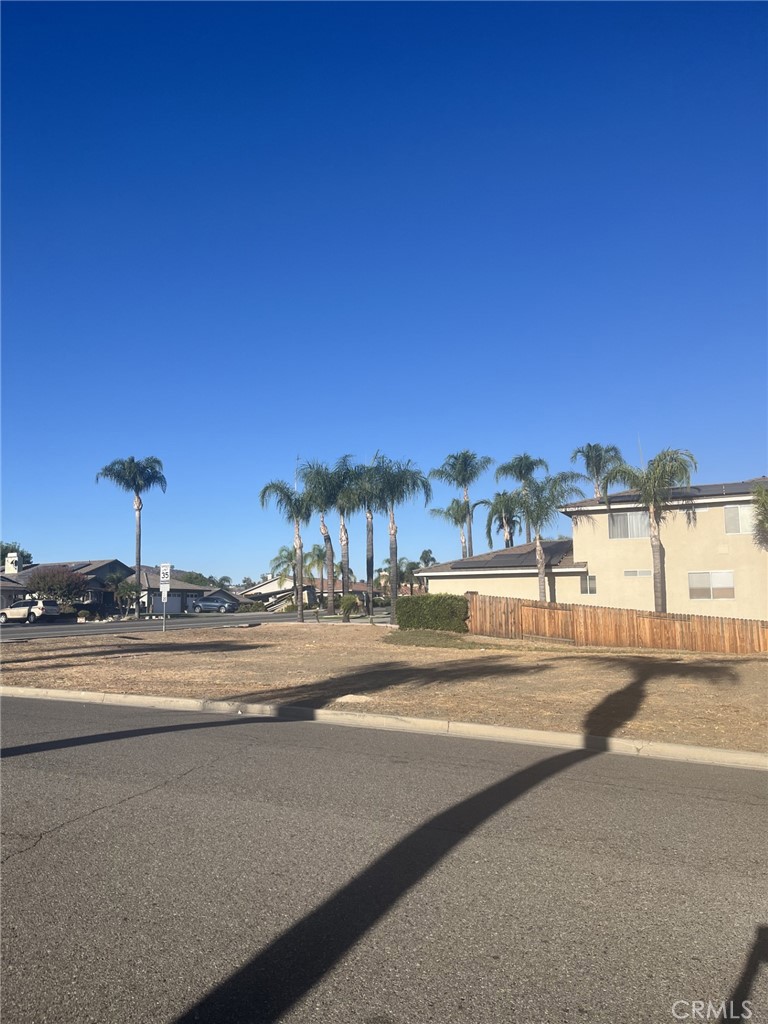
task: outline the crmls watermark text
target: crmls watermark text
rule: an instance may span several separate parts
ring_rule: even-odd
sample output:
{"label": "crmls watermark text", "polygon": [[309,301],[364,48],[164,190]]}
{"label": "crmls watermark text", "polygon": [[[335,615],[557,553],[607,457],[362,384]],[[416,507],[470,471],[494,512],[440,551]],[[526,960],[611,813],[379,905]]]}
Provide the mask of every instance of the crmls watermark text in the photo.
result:
{"label": "crmls watermark text", "polygon": [[677,1020],[705,1020],[726,1022],[751,1019],[753,1015],[751,1000],[745,1000],[740,1003],[722,1001],[718,1002],[698,1000],[677,1000],[672,1006],[672,1015]]}

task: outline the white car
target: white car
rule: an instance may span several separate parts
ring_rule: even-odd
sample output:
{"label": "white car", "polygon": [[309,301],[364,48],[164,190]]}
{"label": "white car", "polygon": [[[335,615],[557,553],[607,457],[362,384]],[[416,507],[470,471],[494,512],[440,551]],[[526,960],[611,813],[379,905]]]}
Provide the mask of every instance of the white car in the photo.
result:
{"label": "white car", "polygon": [[54,600],[37,600],[29,599],[14,602],[12,605],[0,612],[0,624],[12,621],[17,621],[31,624],[38,620],[57,617],[60,613],[59,604]]}

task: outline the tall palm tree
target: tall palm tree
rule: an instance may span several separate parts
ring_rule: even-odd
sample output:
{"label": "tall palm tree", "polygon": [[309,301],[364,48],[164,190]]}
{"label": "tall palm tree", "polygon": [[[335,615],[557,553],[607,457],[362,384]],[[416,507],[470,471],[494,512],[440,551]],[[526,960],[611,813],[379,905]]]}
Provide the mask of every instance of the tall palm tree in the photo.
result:
{"label": "tall palm tree", "polygon": [[423,495],[426,506],[432,494],[432,489],[427,477],[411,460],[395,461],[381,455],[376,462],[381,495],[389,520],[389,552],[391,595],[390,618],[391,625],[396,623],[396,605],[398,590],[399,565],[397,551],[397,527],[395,519],[395,507],[419,495]]}
{"label": "tall palm tree", "polygon": [[470,501],[469,488],[493,463],[493,459],[488,456],[478,456],[475,452],[464,450],[457,453],[449,454],[440,467],[431,471],[429,476],[461,489],[466,509],[466,531],[468,556],[472,556],[473,552],[472,525],[473,507]]}
{"label": "tall palm tree", "polygon": [[547,599],[546,593],[545,558],[541,537],[544,528],[557,522],[560,506],[577,497],[584,497],[578,485],[582,475],[574,472],[563,472],[540,479],[531,476],[524,488],[520,488],[517,492],[526,522],[534,532],[538,580],[539,600],[544,603]]}
{"label": "tall palm tree", "polygon": [[284,481],[277,480],[270,482],[263,487],[260,493],[260,505],[265,508],[271,500],[287,521],[292,523],[294,528],[294,546],[296,554],[296,569],[295,573],[297,620],[304,623],[304,608],[303,593],[304,589],[303,576],[304,562],[301,526],[309,523],[313,507],[304,493],[297,491]]}
{"label": "tall palm tree", "polygon": [[349,565],[349,539],[346,520],[356,509],[357,496],[355,486],[355,481],[358,468],[352,465],[352,455],[346,454],[338,459],[333,468],[334,490],[334,499],[333,506],[339,515],[339,537],[341,552],[341,566],[342,596],[349,594],[351,576]]}
{"label": "tall palm tree", "polygon": [[347,514],[360,511],[364,512],[366,523],[366,580],[368,611],[372,620],[374,581],[374,514],[387,512],[387,507],[382,490],[382,476],[378,466],[380,457],[377,453],[371,463],[356,466],[351,469],[345,489],[345,500]]}
{"label": "tall palm tree", "polygon": [[[335,507],[340,483],[339,474],[320,461],[308,461],[299,468],[298,477],[304,487],[304,491],[315,513],[319,515],[320,529],[324,544],[324,553],[327,578],[333,580],[334,553],[330,533],[325,522],[325,515]],[[328,604],[328,614],[333,614],[333,599]],[[331,587],[331,598],[334,591]]]}
{"label": "tall palm tree", "polygon": [[483,500],[479,503],[488,507],[488,512],[486,524],[486,535],[489,547],[493,548],[493,529],[504,534],[504,548],[510,548],[514,546],[514,536],[516,529],[519,533],[522,528],[522,512],[519,494],[515,492],[502,491],[496,492],[492,500]]}
{"label": "tall palm tree", "polygon": [[[500,465],[496,471],[496,480],[499,481],[503,477],[511,477],[521,483],[523,492],[525,491],[529,483],[534,477],[535,470],[542,469],[548,474],[550,468],[543,458],[535,458],[527,453],[521,453],[507,462]],[[526,535],[526,543],[530,544],[532,539],[532,524],[526,519],[525,523]]]}
{"label": "tall palm tree", "polygon": [[453,499],[446,508],[434,508],[430,509],[430,515],[444,519],[453,525],[458,527],[460,532],[461,555],[462,559],[467,557],[467,543],[465,533],[465,527],[468,519],[469,509],[469,503],[458,499]]}
{"label": "tall palm tree", "polygon": [[607,490],[606,483],[606,476],[611,469],[624,461],[619,449],[616,445],[586,444],[573,451],[570,458],[571,463],[576,463],[579,458],[583,460],[585,471],[584,477],[593,484],[595,500],[602,501]]}
{"label": "tall palm tree", "polygon": [[656,612],[663,613],[667,610],[665,564],[665,553],[661,538],[661,526],[667,518],[679,510],[683,511],[689,524],[695,522],[695,507],[687,495],[675,494],[675,491],[690,489],[691,473],[697,469],[697,463],[690,450],[664,449],[648,462],[646,467],[635,467],[623,462],[614,466],[606,475],[606,485],[620,483],[637,493],[637,503],[647,511],[649,516],[649,529],[653,566],[654,606]]}
{"label": "tall palm tree", "polygon": [[[137,587],[141,587],[141,514],[143,507],[141,495],[157,485],[165,493],[168,484],[163,473],[163,464],[159,458],[151,456],[138,460],[131,456],[125,459],[117,459],[101,469],[96,476],[96,484],[102,478],[108,480],[121,489],[134,495],[133,503],[135,514],[135,580]],[[140,603],[137,597],[135,615],[139,619]]]}
{"label": "tall palm tree", "polygon": [[[325,567],[326,552],[324,547],[316,543],[305,555],[305,564],[308,570],[312,573],[313,577],[317,575],[319,579],[319,586],[318,590],[319,600],[322,606],[324,594],[323,588],[324,584],[323,574]],[[333,588],[331,584],[330,592],[333,596]]]}

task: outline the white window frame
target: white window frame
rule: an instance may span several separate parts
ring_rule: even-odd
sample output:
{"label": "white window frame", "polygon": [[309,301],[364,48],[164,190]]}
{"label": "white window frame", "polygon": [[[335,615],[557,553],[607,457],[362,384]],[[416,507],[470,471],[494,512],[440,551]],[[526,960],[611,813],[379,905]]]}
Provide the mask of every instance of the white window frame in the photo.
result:
{"label": "white window frame", "polygon": [[[735,600],[735,574],[733,570],[700,570],[688,572],[688,592],[689,600],[695,601],[702,600]],[[694,596],[692,590],[704,591],[705,587],[701,586],[691,587],[691,576],[709,576],[709,582],[708,586],[709,592],[708,597],[703,594]],[[729,590],[733,592],[726,595],[713,593],[717,590]],[[725,586],[722,577],[730,576],[730,586]],[[716,587],[714,584],[713,577],[721,577]]]}
{"label": "white window frame", "polygon": [[596,579],[596,575],[582,575],[580,578],[580,594],[587,596],[591,596],[597,594]]}
{"label": "white window frame", "polygon": [[[724,527],[726,535],[747,534],[752,534],[754,531],[754,506],[745,504],[734,504],[724,506]],[[738,529],[733,529],[733,525],[738,525]],[[734,524],[734,518],[737,522]]]}
{"label": "white window frame", "polygon": [[[650,521],[649,512],[642,510],[608,512],[608,536],[610,540],[624,540],[645,539],[650,537]],[[618,529],[619,522],[626,523],[627,536],[611,531]]]}
{"label": "white window frame", "polygon": [[652,577],[652,570],[648,569],[631,569],[622,571],[625,578],[648,578]]}

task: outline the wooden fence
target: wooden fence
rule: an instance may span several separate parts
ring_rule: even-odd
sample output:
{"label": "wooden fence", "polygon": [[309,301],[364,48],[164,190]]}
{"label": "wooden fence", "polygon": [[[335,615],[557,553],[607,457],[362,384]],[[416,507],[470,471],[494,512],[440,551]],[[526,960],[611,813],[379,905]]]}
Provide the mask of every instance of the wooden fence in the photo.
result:
{"label": "wooden fence", "polygon": [[466,595],[469,607],[468,630],[474,634],[515,639],[524,637],[547,638],[583,646],[638,648],[733,654],[754,654],[768,651],[768,621],[676,614],[663,614],[646,611],[571,604],[543,603],[523,599],[485,596],[472,591]]}

